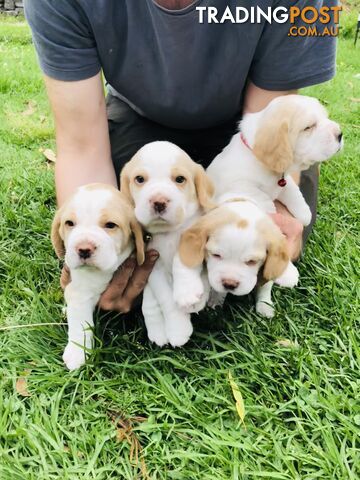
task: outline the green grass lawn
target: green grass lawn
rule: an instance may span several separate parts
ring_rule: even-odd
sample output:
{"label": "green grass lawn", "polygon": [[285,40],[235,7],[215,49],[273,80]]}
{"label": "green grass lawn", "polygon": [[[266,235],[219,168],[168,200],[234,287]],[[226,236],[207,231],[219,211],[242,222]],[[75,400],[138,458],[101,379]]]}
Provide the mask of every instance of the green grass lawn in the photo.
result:
{"label": "green grass lawn", "polygon": [[[130,479],[229,480],[261,478],[281,479],[360,479],[359,270],[359,233],[360,43],[355,50],[351,39],[340,39],[337,76],[332,82],[306,90],[325,103],[334,119],[342,124],[346,143],[345,152],[322,167],[318,221],[300,266],[301,284],[294,290],[275,290],[277,315],[271,322],[256,316],[252,298],[228,305],[220,314],[203,315],[195,321],[195,334],[189,344],[178,350],[156,348],[147,342],[141,320],[103,318],[97,328],[97,349],[87,365],[78,372],[70,373],[64,369],[61,356],[66,340],[66,325],[40,325],[64,323],[63,299],[58,280],[60,268],[51,247],[49,231],[55,207],[52,165],[47,164],[39,148],[54,148],[54,131],[41,77],[27,28],[22,21],[0,19],[0,320],[0,480],[105,479]],[[230,371],[244,398],[246,414],[244,425],[239,421],[229,381]]]}

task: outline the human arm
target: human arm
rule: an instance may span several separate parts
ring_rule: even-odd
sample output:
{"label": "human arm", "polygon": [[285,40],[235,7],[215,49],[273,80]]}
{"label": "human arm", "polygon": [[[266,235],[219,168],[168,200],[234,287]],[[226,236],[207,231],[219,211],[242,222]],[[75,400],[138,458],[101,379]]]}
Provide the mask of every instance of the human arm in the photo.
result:
{"label": "human arm", "polygon": [[95,182],[107,183],[116,186],[116,180],[111,158],[105,103],[101,74],[99,73],[89,79],[68,82],[54,79],[45,75],[45,82],[55,121],[57,152],[57,160],[55,170],[55,175],[57,199],[60,206],[76,188],[82,185]]}

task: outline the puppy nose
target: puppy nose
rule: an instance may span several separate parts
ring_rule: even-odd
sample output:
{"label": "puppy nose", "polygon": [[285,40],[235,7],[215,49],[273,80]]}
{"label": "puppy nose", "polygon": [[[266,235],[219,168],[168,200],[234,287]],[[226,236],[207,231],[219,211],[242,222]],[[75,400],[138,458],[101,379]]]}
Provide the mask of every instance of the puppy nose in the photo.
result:
{"label": "puppy nose", "polygon": [[343,134],[341,131],[337,136],[337,138],[339,142],[340,143],[342,139],[343,135]]}
{"label": "puppy nose", "polygon": [[239,285],[239,282],[235,280],[231,279],[222,279],[222,284],[224,288],[231,291],[236,289]]}
{"label": "puppy nose", "polygon": [[153,197],[150,201],[152,205],[155,212],[158,213],[163,213],[166,209],[169,202],[169,199],[163,196],[155,196],[157,197]]}
{"label": "puppy nose", "polygon": [[166,207],[166,203],[164,202],[154,202],[153,206],[156,213],[161,213],[165,211]]}
{"label": "puppy nose", "polygon": [[96,248],[94,244],[88,242],[84,242],[84,243],[78,245],[77,248],[77,252],[80,258],[85,260],[86,259],[90,258],[93,254]]}

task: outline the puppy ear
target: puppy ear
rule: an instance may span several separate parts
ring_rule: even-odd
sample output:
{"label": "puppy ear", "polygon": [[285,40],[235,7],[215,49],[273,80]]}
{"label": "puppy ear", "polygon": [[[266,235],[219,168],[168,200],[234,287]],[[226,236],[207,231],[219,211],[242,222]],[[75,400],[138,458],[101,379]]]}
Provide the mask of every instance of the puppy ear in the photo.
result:
{"label": "puppy ear", "polygon": [[179,255],[181,260],[183,264],[190,268],[194,268],[201,265],[205,258],[205,248],[208,238],[208,232],[203,228],[201,226],[200,221],[192,227],[185,231],[182,235],[180,239],[179,250]]}
{"label": "puppy ear", "polygon": [[53,220],[51,230],[51,239],[55,252],[58,257],[59,258],[63,258],[65,255],[65,246],[62,238],[60,233],[60,229],[62,213],[62,208],[60,208],[56,213]]}
{"label": "puppy ear", "polygon": [[256,134],[253,150],[254,154],[261,163],[270,170],[278,174],[284,173],[289,168],[293,162],[293,150],[290,140],[289,123],[288,119],[278,121],[274,118],[266,120],[258,130]]}
{"label": "puppy ear", "polygon": [[214,208],[215,204],[211,201],[214,194],[214,186],[212,182],[201,165],[196,165],[195,181],[195,186],[198,199],[200,205],[205,211]]}
{"label": "puppy ear", "polygon": [[133,198],[130,191],[130,181],[129,168],[127,163],[122,170],[120,176],[120,191],[131,205],[135,205],[134,204]]}
{"label": "puppy ear", "polygon": [[130,221],[130,226],[134,236],[136,251],[136,256],[138,265],[142,265],[144,263],[145,257],[145,246],[143,236],[143,232],[141,226],[138,221],[134,218]]}
{"label": "puppy ear", "polygon": [[285,270],[290,260],[287,242],[285,237],[277,226],[269,219],[269,222],[266,233],[268,241],[267,248],[267,256],[263,268],[263,278],[266,280],[274,280],[280,276]]}

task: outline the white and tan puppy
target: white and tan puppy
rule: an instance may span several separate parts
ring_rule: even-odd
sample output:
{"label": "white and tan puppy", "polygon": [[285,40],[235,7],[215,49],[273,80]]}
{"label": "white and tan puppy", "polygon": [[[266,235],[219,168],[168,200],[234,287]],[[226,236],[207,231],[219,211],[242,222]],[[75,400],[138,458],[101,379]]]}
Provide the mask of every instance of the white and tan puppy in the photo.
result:
{"label": "white and tan puppy", "polygon": [[53,220],[51,237],[54,248],[59,258],[64,258],[71,274],[71,282],[66,286],[64,294],[67,306],[68,334],[68,342],[63,355],[63,359],[68,369],[72,370],[78,368],[85,363],[86,351],[92,348],[93,338],[93,312],[100,297],[110,281],[115,271],[132,252],[134,248],[133,235],[135,239],[138,263],[142,264],[144,260],[144,249],[142,229],[135,217],[131,207],[123,196],[116,188],[103,184],[91,184],[79,188],[57,212]]}
{"label": "white and tan puppy", "polygon": [[257,113],[245,114],[239,126],[240,132],[234,135],[228,146],[218,155],[207,169],[207,173],[214,182],[216,198],[231,191],[248,198],[256,203],[267,213],[275,212],[274,200],[278,200],[285,205],[292,215],[306,226],[311,222],[311,212],[291,174],[306,170],[315,163],[327,160],[339,151],[343,145],[342,134],[338,124],[330,120],[324,107],[314,98],[298,95],[287,95],[272,100],[266,108]]}
{"label": "white and tan puppy", "polygon": [[[173,262],[181,234],[205,210],[212,207],[211,199],[213,187],[201,166],[192,161],[186,153],[174,144],[163,141],[149,143],[141,148],[121,172],[121,192],[134,203],[136,217],[146,231],[152,235],[149,247],[158,251],[160,256],[150,276],[144,292],[142,307],[149,338],[159,346],[169,343],[174,347],[184,345],[189,339],[193,330],[189,314],[174,303],[173,296]],[[197,311],[204,307],[207,299],[203,288],[200,296],[195,299],[192,311]]]}
{"label": "white and tan puppy", "polygon": [[258,285],[256,308],[258,312],[270,316],[274,315],[271,299],[271,290],[267,287],[275,279],[282,275],[289,265],[289,258],[286,239],[277,226],[272,222],[271,218],[252,202],[240,198],[234,199],[230,198],[221,205],[200,218],[188,229],[182,235],[179,247],[179,260],[182,266],[182,275],[187,279],[183,284],[182,303],[202,284],[200,274],[204,260],[206,263],[209,281],[213,290],[219,294],[216,301],[221,304],[228,292],[238,296],[249,294]]}

